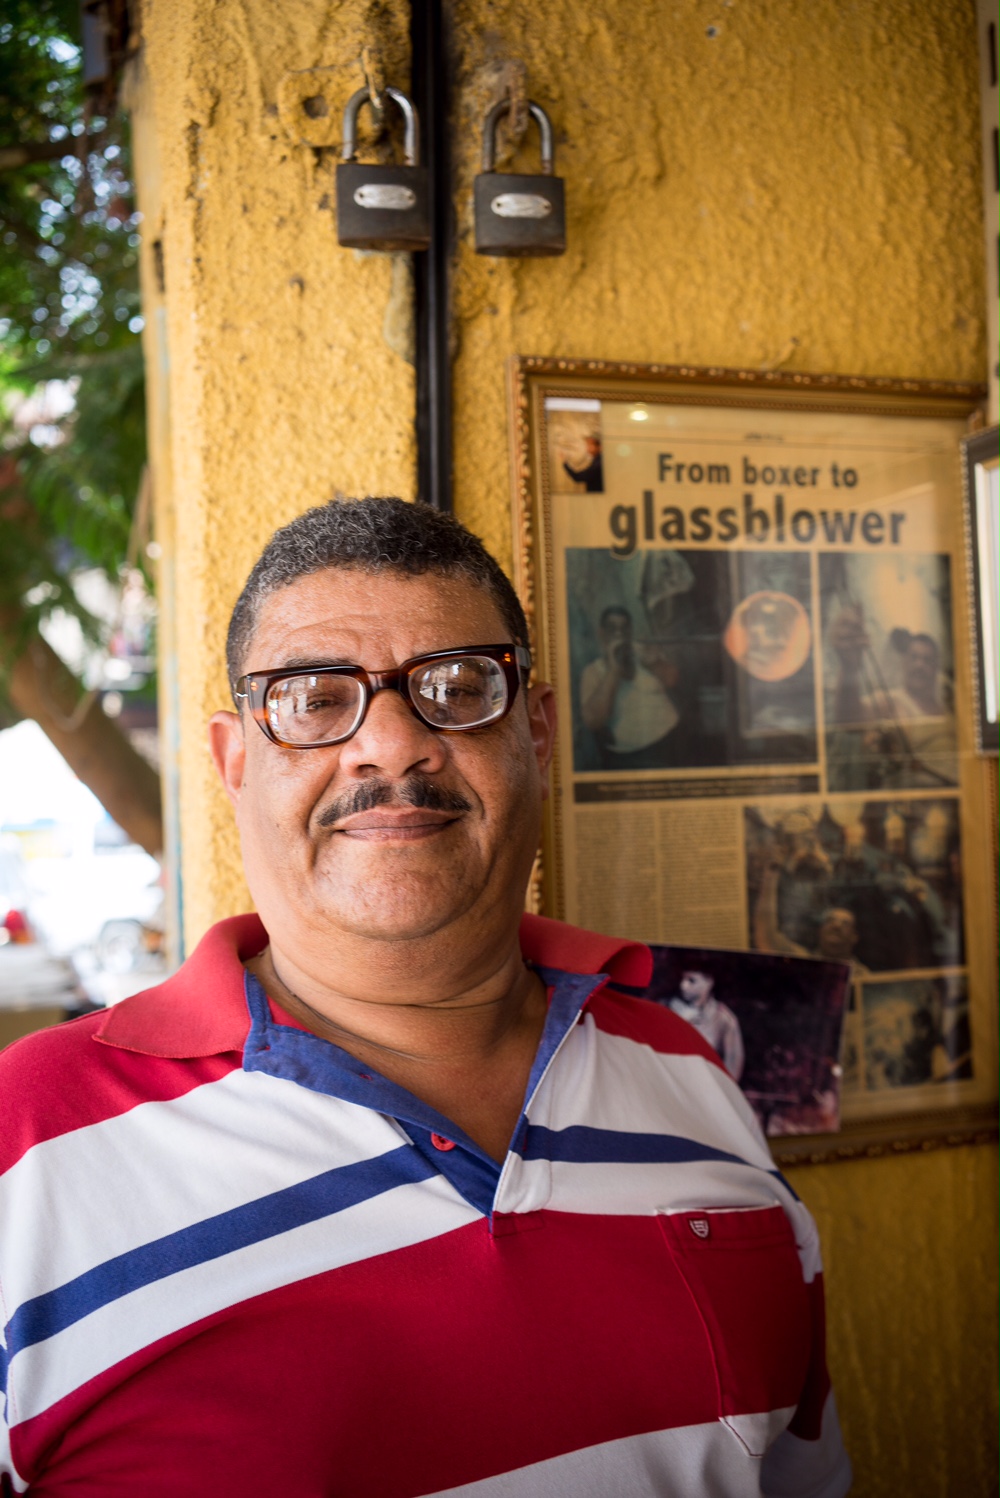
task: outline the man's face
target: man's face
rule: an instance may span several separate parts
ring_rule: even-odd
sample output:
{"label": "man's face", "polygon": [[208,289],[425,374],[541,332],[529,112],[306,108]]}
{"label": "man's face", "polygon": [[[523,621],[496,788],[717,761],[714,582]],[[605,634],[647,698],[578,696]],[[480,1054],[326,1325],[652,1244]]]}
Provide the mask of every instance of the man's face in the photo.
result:
{"label": "man's face", "polygon": [[686,1002],[703,1006],[711,995],[714,985],[714,980],[710,975],[699,971],[686,971],[681,976],[679,983],[680,993]]}
{"label": "man's face", "polygon": [[632,639],[632,627],[630,615],[623,613],[612,613],[606,618],[604,623],[601,627],[601,634],[605,645],[610,647],[621,646],[627,650],[631,645]]}
{"label": "man's face", "polygon": [[[308,749],[284,748],[268,740],[248,714],[216,713],[210,729],[213,756],[235,808],[247,878],[259,913],[276,946],[291,950],[344,933],[390,941],[424,938],[466,918],[471,928],[501,907],[516,918],[537,845],[554,727],[551,690],[521,688],[509,714],[499,722],[470,732],[435,732],[417,718],[397,691],[376,692],[360,729],[344,744]],[[244,667],[258,671],[302,663],[359,664],[372,672],[391,668],[416,655],[455,647],[505,642],[511,636],[489,594],[465,578],[364,573],[333,567],[298,580],[265,600]],[[403,790],[417,782],[441,791],[422,807],[407,802]],[[381,782],[389,789],[387,801],[364,810],[360,789]]]}
{"label": "man's face", "polygon": [[904,662],[904,685],[909,692],[916,696],[926,696],[934,692],[937,682],[937,651],[928,641],[912,640],[909,645]]}
{"label": "man's face", "polygon": [[852,957],[858,940],[857,926],[852,912],[845,909],[832,909],[826,913],[819,930],[817,946],[821,956],[830,960],[845,961]]}

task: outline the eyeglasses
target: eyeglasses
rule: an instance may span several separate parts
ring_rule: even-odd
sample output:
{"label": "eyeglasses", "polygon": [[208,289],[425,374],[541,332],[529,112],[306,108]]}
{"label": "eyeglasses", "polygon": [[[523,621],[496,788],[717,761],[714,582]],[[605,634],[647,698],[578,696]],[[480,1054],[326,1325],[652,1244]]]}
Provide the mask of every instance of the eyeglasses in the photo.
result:
{"label": "eyeglasses", "polygon": [[235,684],[236,699],[247,701],[251,713],[266,736],[276,744],[290,748],[322,747],[344,742],[360,728],[375,692],[396,689],[417,717],[433,730],[466,731],[496,723],[511,710],[521,680],[527,681],[531,663],[530,652],[521,646],[501,644],[461,648],[415,656],[393,670],[371,673],[356,665],[314,665],[244,674]]}

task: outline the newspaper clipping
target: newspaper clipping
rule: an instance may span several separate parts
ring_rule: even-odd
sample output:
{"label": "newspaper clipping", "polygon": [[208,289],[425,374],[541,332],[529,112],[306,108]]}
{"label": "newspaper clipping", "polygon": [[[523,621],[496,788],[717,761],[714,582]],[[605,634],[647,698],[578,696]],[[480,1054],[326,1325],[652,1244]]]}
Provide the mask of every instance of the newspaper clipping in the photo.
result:
{"label": "newspaper clipping", "polygon": [[956,708],[956,575],[961,542],[954,518],[956,422],[798,409],[774,411],[552,395],[546,398],[543,471],[554,583],[548,610],[549,652],[562,712],[558,757],[562,906],[570,922],[656,943],[747,950],[850,964],[852,977],[842,1055],[844,1118],[875,1116],[887,1100],[974,1077],[963,889],[963,745]]}

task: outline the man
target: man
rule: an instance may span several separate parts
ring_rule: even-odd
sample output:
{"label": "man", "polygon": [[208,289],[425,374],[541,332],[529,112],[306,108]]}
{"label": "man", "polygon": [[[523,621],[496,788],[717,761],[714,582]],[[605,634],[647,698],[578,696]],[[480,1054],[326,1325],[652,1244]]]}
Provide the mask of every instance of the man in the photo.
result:
{"label": "man", "polygon": [[854,956],[859,939],[857,920],[852,910],[831,904],[820,912],[814,947],[808,948],[795,941],[780,929],[778,906],[780,875],[786,865],[772,857],[763,871],[754,914],[754,944],[758,950],[846,963],[850,963],[852,983],[870,976],[869,969]]}
{"label": "man", "polygon": [[228,655],[237,711],[212,717],[211,749],[237,819],[247,876],[259,913],[216,925],[173,979],[110,1010],[25,1040],[3,1055],[0,1086],[8,1118],[0,1193],[0,1270],[6,1309],[8,1473],[35,1498],[367,1498],[660,1495],[843,1494],[850,1481],[823,1362],[821,1282],[814,1225],[774,1168],[746,1104],[709,1048],[674,1016],[627,993],[649,981],[648,949],[520,914],[538,838],[555,722],[551,689],[529,684],[524,613],[499,567],[456,521],[424,507],[372,499],[313,509],[275,535],[255,567],[232,616]]}
{"label": "man", "polygon": [[604,609],[600,617],[598,631],[602,654],[585,666],[580,679],[581,712],[585,726],[595,734],[603,766],[610,769],[656,768],[670,762],[667,740],[678,724],[679,715],[665,687],[677,677],[667,662],[654,658],[655,672],[638,657],[633,640],[631,613],[617,604]]}
{"label": "man", "polygon": [[574,482],[583,484],[586,493],[603,493],[604,488],[603,475],[602,442],[599,435],[592,433],[586,436],[584,440],[587,461],[581,468],[574,468],[568,461],[563,460],[563,469]]}
{"label": "man", "polygon": [[699,969],[682,971],[679,982],[679,994],[669,1001],[670,1009],[694,1027],[721,1058],[726,1069],[734,1081],[739,1081],[744,1068],[745,1054],[739,1021],[731,1009],[716,998],[714,992],[715,980],[712,974]]}
{"label": "man", "polygon": [[901,684],[890,688],[880,681],[866,692],[861,688],[866,659],[870,653],[870,642],[861,608],[849,604],[832,620],[828,641],[839,662],[829,721],[844,726],[872,725],[862,740],[864,775],[863,784],[843,787],[898,785],[909,787],[930,787],[957,784],[957,744],[954,714],[943,702],[940,687],[940,652],[937,642],[928,634],[895,629],[890,636],[891,647],[901,656]]}

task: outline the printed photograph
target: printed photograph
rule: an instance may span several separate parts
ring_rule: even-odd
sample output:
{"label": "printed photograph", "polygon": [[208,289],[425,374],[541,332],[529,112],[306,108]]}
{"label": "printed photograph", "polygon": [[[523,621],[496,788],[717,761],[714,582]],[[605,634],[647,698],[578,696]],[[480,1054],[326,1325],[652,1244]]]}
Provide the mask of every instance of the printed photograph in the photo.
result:
{"label": "printed photograph", "polygon": [[694,1027],[715,1050],[752,1105],[767,1136],[836,1131],[839,1127],[841,1031],[849,971],[845,964],[755,953],[661,945],[652,947],[654,966],[652,981],[644,996],[669,1008]]}
{"label": "printed photograph", "polygon": [[636,770],[811,763],[817,758],[809,557],[801,553],[752,553],[706,550],[646,550],[624,559],[599,548],[568,548],[566,564],[575,769],[632,772]]}
{"label": "printed photograph", "polygon": [[961,966],[964,961],[958,798],[859,800],[804,804],[793,808],[744,807],[746,870],[751,942],[757,950],[851,962],[855,980],[876,972]]}
{"label": "printed photograph", "polygon": [[823,635],[823,672],[828,790],[835,791],[946,787],[958,785],[949,557],[941,555],[860,555],[823,553],[818,557]]}
{"label": "printed photograph", "polygon": [[973,1075],[972,1046],[967,985],[964,975],[917,978],[862,985],[864,1084],[871,1091],[970,1079]]}
{"label": "printed photograph", "polygon": [[603,452],[600,402],[595,400],[563,399],[549,397],[546,402],[547,429],[549,446],[549,467],[551,490],[557,494],[604,493]]}

